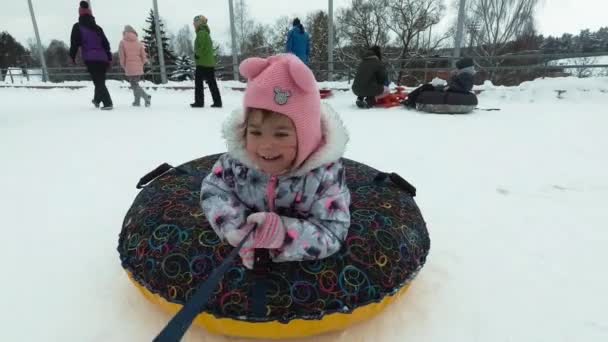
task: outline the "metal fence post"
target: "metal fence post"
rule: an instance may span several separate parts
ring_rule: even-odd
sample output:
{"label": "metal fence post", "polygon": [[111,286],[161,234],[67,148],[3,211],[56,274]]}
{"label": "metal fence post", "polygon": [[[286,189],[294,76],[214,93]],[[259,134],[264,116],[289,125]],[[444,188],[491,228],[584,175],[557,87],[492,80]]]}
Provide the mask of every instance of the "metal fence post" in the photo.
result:
{"label": "metal fence post", "polygon": [[236,32],[234,20],[234,11],[233,0],[229,0],[229,4],[230,26],[231,34],[232,56],[232,60],[233,78],[235,81],[239,81],[238,58],[237,46],[236,39]]}
{"label": "metal fence post", "polygon": [[333,81],[333,72],[334,68],[333,61],[333,50],[334,46],[333,37],[333,0],[329,0],[328,7],[328,81]]}
{"label": "metal fence post", "polygon": [[456,60],[460,57],[460,52],[462,39],[465,16],[465,8],[466,0],[460,0],[460,4],[458,16],[458,20],[456,36],[455,40],[454,59],[452,62],[452,66],[455,67]]}
{"label": "metal fence post", "polygon": [[350,85],[351,81],[351,69],[350,64],[347,68],[347,78],[348,82],[347,80],[348,83],[346,83]]}
{"label": "metal fence post", "polygon": [[154,12],[155,16],[154,17],[156,36],[158,54],[160,67],[161,79],[161,83],[166,84],[167,82],[167,77],[164,58],[164,52],[162,38],[160,28],[160,23],[158,7],[157,0],[153,0]]}
{"label": "metal fence post", "polygon": [[35,16],[33,6],[31,0],[28,0],[28,3],[32,21],[33,26],[37,42],[39,53],[39,57],[41,61],[43,72],[42,79],[43,77],[43,82],[47,82],[49,80],[48,71],[44,55],[44,51],[42,45],[39,32],[38,27]]}

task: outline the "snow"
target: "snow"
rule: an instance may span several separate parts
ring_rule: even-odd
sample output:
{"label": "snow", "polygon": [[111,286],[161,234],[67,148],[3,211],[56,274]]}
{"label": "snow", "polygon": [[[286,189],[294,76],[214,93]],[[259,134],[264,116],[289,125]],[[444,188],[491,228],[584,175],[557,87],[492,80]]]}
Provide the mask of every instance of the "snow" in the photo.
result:
{"label": "snow", "polygon": [[[549,65],[561,66],[570,65],[582,65],[586,66],[599,65],[608,65],[608,56],[598,56],[596,57],[591,57],[571,58],[556,60],[549,63]],[[608,68],[604,67],[598,67],[596,68],[568,68],[564,69],[565,72],[576,76],[583,76],[587,77],[592,76],[597,77],[604,76],[608,76]]]}
{"label": "snow", "polygon": [[[344,331],[304,341],[607,341],[608,274],[604,265],[608,257],[608,197],[608,145],[606,105],[608,101],[608,78],[536,80],[514,88],[481,85],[480,107],[502,109],[457,116],[424,114],[399,108],[363,110],[355,109],[352,93],[338,91],[328,101],[342,116],[352,136],[346,156],[383,170],[398,172],[418,188],[417,201],[428,224],[432,245],[428,262],[405,295],[378,317]],[[141,176],[163,162],[177,164],[224,150],[219,127],[229,112],[240,105],[244,93],[231,90],[232,83],[222,82],[223,109],[191,109],[192,91],[152,90],[152,108],[130,108],[131,93],[118,82],[108,83],[116,108],[108,113],[91,108],[92,89],[24,89],[0,88],[0,154],[4,165],[0,170],[0,212],[2,216],[0,259],[2,263],[0,341],[150,341],[170,318],[143,298],[129,282],[120,265],[116,245],[123,217],[137,193],[135,185]],[[191,328],[185,341],[236,341]]]}
{"label": "snow", "polygon": [[25,69],[27,75],[23,73],[24,69],[16,67],[8,67],[5,74],[0,73],[0,80],[6,83],[15,84],[26,84],[32,82],[42,82],[42,69],[30,68]]}

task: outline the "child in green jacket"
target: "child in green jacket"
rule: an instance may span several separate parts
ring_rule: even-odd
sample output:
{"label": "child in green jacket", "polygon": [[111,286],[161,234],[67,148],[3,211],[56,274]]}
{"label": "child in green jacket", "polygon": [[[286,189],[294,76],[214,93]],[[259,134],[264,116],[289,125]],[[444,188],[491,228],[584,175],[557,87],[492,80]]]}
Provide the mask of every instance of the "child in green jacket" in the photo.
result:
{"label": "child in green jacket", "polygon": [[213,45],[210,35],[210,30],[207,24],[207,18],[201,14],[194,17],[193,23],[196,34],[194,46],[196,67],[195,76],[195,102],[191,104],[191,107],[196,108],[204,107],[204,90],[203,81],[206,81],[212,96],[213,102],[212,107],[222,107],[222,101],[215,77],[215,67],[216,63]]}

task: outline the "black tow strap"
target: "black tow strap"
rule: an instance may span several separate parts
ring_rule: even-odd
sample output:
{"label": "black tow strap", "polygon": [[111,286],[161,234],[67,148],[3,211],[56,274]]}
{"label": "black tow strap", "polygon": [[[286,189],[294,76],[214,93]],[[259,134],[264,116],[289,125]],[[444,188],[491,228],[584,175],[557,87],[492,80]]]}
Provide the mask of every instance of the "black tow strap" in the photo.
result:
{"label": "black tow strap", "polygon": [[387,179],[391,180],[392,182],[407,193],[412,197],[416,197],[416,188],[402,177],[396,173],[390,173],[380,172],[374,177],[374,182],[378,183],[383,182]]}
{"label": "black tow strap", "polygon": [[196,316],[201,312],[206,305],[213,292],[237,256],[244,244],[255,229],[250,230],[240,243],[238,244],[216,269],[214,269],[208,279],[199,285],[194,294],[185,304],[175,316],[171,319],[167,325],[153,341],[156,342],[176,342],[180,340],[191,325]]}
{"label": "black tow strap", "polygon": [[140,179],[136,186],[137,189],[141,189],[160,176],[164,174],[168,171],[172,169],[174,169],[174,167],[166,163],[163,163],[156,168],[145,175]]}
{"label": "black tow strap", "polygon": [[251,288],[250,291],[252,303],[252,311],[255,317],[265,317],[267,313],[266,304],[266,296],[269,285],[266,278],[270,270],[271,258],[267,249],[254,249],[254,264],[253,275],[254,283]]}

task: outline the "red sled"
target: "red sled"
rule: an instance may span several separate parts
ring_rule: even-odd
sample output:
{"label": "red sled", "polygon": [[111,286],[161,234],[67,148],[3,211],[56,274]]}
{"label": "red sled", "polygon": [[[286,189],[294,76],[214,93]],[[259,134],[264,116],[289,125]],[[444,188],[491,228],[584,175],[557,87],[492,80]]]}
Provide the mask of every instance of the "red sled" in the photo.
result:
{"label": "red sled", "polygon": [[395,88],[395,91],[381,98],[376,100],[376,107],[390,108],[393,107],[400,106],[403,101],[407,99],[408,92],[407,94],[404,87],[399,86]]}
{"label": "red sled", "polygon": [[333,94],[331,89],[321,89],[319,90],[320,94],[320,98],[322,99],[325,99],[332,96]]}

